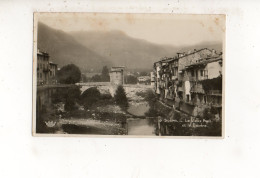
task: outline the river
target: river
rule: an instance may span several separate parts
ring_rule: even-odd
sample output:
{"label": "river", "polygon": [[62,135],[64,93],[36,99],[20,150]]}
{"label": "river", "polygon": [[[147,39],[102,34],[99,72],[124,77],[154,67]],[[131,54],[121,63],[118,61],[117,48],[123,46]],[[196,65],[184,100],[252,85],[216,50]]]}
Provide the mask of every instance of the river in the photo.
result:
{"label": "river", "polygon": [[[148,119],[150,118],[128,118],[127,121],[128,131],[128,135],[140,135],[138,136],[147,135],[145,136],[149,135],[154,136],[155,134],[155,125]],[[144,102],[142,103],[131,105],[131,103],[128,109],[128,112],[133,115],[141,117],[146,115],[144,114],[149,110],[149,106],[148,103]]]}

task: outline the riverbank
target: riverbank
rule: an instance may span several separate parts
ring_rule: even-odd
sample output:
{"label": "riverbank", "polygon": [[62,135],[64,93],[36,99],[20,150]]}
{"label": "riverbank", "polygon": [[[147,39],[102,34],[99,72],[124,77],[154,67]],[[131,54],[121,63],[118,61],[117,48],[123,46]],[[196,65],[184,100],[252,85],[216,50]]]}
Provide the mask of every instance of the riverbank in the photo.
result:
{"label": "riverbank", "polygon": [[[44,104],[44,110],[41,111],[40,116],[37,121],[40,122],[38,129],[38,133],[48,133],[71,134],[86,134],[109,135],[124,135],[128,134],[128,120],[131,122],[132,119],[145,119],[144,113],[149,109],[149,105],[145,102],[143,98],[135,94],[141,91],[149,90],[149,87],[142,88],[142,86],[134,86],[132,87],[128,86],[126,92],[129,103],[128,109],[119,107],[115,102],[113,98],[107,97],[107,93],[103,93],[101,99],[88,108],[84,108],[83,104],[78,101],[77,96],[73,94],[75,104],[72,109],[73,110],[67,111],[66,108],[66,103],[68,99],[66,97],[69,92],[70,95],[71,91],[63,88],[49,92],[48,99],[49,102]],[[78,92],[73,91],[74,94]]]}

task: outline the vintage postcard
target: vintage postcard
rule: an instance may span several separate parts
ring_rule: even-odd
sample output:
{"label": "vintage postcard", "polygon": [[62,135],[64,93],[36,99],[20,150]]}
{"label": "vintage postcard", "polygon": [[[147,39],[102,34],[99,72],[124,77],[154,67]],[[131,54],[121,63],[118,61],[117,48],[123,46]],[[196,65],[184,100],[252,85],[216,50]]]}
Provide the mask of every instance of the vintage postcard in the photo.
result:
{"label": "vintage postcard", "polygon": [[142,14],[84,13],[34,13],[33,100],[33,135],[70,136],[120,136],[124,137],[131,136],[161,136],[210,137],[223,138],[224,130],[224,120],[225,38],[225,15]]}

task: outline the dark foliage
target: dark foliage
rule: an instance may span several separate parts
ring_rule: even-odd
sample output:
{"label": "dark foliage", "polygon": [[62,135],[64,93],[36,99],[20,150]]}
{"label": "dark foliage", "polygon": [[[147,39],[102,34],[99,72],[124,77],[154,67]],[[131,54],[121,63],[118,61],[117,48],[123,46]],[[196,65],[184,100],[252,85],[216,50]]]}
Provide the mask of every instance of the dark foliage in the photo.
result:
{"label": "dark foliage", "polygon": [[88,79],[85,74],[82,74],[82,82],[88,82]]}
{"label": "dark foliage", "polygon": [[92,82],[109,82],[110,80],[109,71],[107,67],[108,66],[104,66],[102,70],[102,71],[101,75],[94,75],[91,79]]}
{"label": "dark foliage", "polygon": [[129,107],[128,106],[128,100],[126,96],[126,93],[123,87],[123,86],[120,85],[120,87],[119,85],[114,96],[116,104],[117,104],[122,107],[125,108]]}
{"label": "dark foliage", "polygon": [[110,81],[109,71],[107,67],[108,66],[104,66],[102,70],[101,78],[102,82],[106,82]]}
{"label": "dark foliage", "polygon": [[81,98],[81,102],[84,106],[85,109],[88,109],[89,108],[101,98],[101,95],[99,91],[96,87],[92,87],[88,89],[83,92],[80,98]]}
{"label": "dark foliage", "polygon": [[91,79],[92,82],[101,82],[102,80],[102,79],[100,75],[94,75]]}
{"label": "dark foliage", "polygon": [[149,104],[155,104],[157,100],[156,97],[155,93],[151,90],[149,90],[146,92],[145,99],[145,100],[149,102]]}
{"label": "dark foliage", "polygon": [[71,111],[76,109],[75,105],[77,101],[79,104],[80,100],[80,96],[81,92],[79,87],[75,86],[74,87],[62,88],[58,89],[56,92],[51,95],[52,103],[55,104],[60,102],[64,102],[65,104],[64,109],[67,111]]}
{"label": "dark foliage", "polygon": [[104,100],[108,100],[112,99],[112,97],[110,93],[106,93],[108,94],[102,94],[100,98],[100,99]]}
{"label": "dark foliage", "polygon": [[148,76],[149,75],[148,72],[142,71],[141,73],[140,71],[140,76]]}
{"label": "dark foliage", "polygon": [[67,98],[66,99],[64,109],[67,111],[71,111],[76,109],[75,104],[75,100],[73,98],[69,97]]}
{"label": "dark foliage", "polygon": [[177,86],[178,87],[182,87],[183,83],[182,81],[178,81]]}
{"label": "dark foliage", "polygon": [[126,83],[129,84],[137,84],[137,77],[132,75],[127,75],[126,78]]}
{"label": "dark foliage", "polygon": [[214,118],[214,114],[212,112],[211,114],[211,109],[207,108],[203,111],[203,118],[207,120],[212,120]]}
{"label": "dark foliage", "polygon": [[211,79],[209,79],[201,81],[203,88],[206,93],[211,90],[222,90],[222,76],[219,76],[219,77]]}
{"label": "dark foliage", "polygon": [[74,64],[71,64],[67,65],[63,67],[59,70],[57,74],[58,82],[64,84],[74,84],[80,81],[81,77],[81,73],[79,68],[75,65]]}
{"label": "dark foliage", "polygon": [[181,118],[181,114],[178,112],[174,111],[173,119],[179,121]]}

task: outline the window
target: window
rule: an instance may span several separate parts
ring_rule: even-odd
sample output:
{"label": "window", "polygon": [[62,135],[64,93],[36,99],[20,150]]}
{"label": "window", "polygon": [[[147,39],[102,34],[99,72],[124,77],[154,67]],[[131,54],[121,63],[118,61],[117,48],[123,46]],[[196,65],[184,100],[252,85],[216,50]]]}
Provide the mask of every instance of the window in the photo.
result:
{"label": "window", "polygon": [[39,78],[39,73],[37,73],[37,78]]}
{"label": "window", "polygon": [[203,76],[203,70],[200,70],[200,75]]}
{"label": "window", "polygon": [[204,102],[205,103],[207,103],[207,99],[206,95],[203,96]]}
{"label": "window", "polygon": [[40,80],[42,77],[42,73],[40,73]]}
{"label": "window", "polygon": [[42,69],[42,64],[40,64],[40,69]]}
{"label": "window", "polygon": [[189,101],[189,95],[186,95],[187,101],[188,103]]}
{"label": "window", "polygon": [[204,70],[204,76],[208,77],[208,71],[206,70]]}
{"label": "window", "polygon": [[194,76],[194,70],[191,70],[191,74],[193,78]]}

